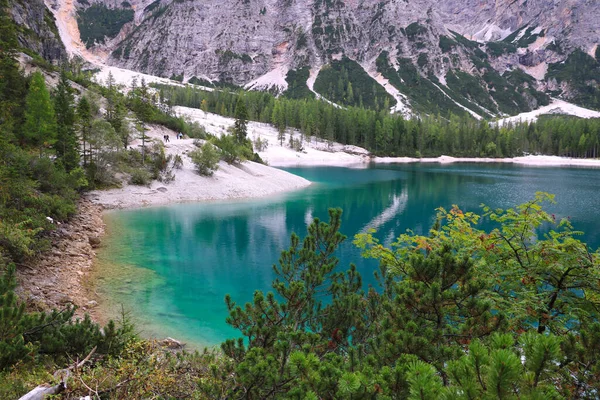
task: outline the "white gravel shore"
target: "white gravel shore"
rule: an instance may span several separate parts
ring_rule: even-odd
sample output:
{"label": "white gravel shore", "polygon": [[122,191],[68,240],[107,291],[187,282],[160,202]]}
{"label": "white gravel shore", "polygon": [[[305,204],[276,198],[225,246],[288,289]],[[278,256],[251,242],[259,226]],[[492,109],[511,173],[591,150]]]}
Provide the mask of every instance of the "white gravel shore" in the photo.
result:
{"label": "white gravel shore", "polygon": [[[150,187],[130,185],[126,185],[122,188],[92,192],[90,198],[94,202],[102,205],[106,208],[132,208],[162,205],[173,203],[261,197],[305,187],[311,184],[308,180],[281,170],[253,162],[245,162],[239,165],[230,165],[224,162],[219,162],[219,169],[210,177],[201,176],[195,171],[194,166],[186,153],[196,148],[193,139],[176,139],[176,133],[160,126],[151,126],[147,134],[154,141],[163,141],[163,135],[170,134],[170,142],[165,144],[165,153],[170,154],[179,154],[183,160],[183,167],[175,171],[175,180],[169,183],[153,182]],[[141,141],[137,140],[131,145],[139,146]]]}

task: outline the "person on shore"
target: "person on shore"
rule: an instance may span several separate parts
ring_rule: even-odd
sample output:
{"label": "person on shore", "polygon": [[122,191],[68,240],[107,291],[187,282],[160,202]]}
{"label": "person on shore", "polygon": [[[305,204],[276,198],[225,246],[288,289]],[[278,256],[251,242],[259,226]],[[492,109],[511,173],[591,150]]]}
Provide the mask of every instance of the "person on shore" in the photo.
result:
{"label": "person on shore", "polygon": [[178,137],[177,135],[178,139],[183,139],[183,133],[181,132],[179,132]]}

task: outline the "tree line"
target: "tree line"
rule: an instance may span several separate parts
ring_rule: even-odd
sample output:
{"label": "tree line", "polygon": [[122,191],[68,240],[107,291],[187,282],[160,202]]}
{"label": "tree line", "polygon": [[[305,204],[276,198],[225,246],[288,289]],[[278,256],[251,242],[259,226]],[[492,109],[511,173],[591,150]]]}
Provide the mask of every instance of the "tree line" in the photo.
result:
{"label": "tree line", "polygon": [[234,117],[238,97],[242,97],[250,120],[274,124],[281,133],[288,129],[298,129],[307,141],[314,138],[361,146],[377,155],[388,156],[431,157],[446,155],[461,157],[512,157],[527,154],[541,154],[574,157],[597,157],[600,140],[600,120],[558,116],[544,117],[534,123],[494,124],[484,120],[478,121],[468,117],[452,115],[448,118],[437,116],[425,116],[408,119],[382,111],[376,111],[355,107],[340,108],[316,99],[290,99],[261,92],[215,90],[211,92],[192,87],[178,87],[167,85],[152,85],[160,90],[160,98],[165,104],[198,108],[225,116]]}

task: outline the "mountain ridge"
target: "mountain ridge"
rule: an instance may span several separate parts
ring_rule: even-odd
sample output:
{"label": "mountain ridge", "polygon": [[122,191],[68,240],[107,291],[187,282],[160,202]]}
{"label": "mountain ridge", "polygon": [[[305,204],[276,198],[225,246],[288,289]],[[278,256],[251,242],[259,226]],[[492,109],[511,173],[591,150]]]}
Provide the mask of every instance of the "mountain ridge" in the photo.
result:
{"label": "mountain ridge", "polygon": [[[171,0],[78,0],[75,5],[80,30],[94,34],[85,38],[90,51],[100,55],[107,64],[186,82],[233,84],[256,90],[268,90],[288,96],[319,96],[343,106],[366,104],[372,108],[387,106],[401,113],[464,114],[479,118],[494,118],[526,112],[548,104],[549,96],[558,97],[595,109],[600,109],[597,48],[600,41],[600,28],[593,22],[600,13],[600,5],[588,0],[496,0],[458,2],[454,0],[348,0],[231,0],[227,1]],[[106,29],[90,30],[85,19],[90,10],[108,20]],[[321,73],[336,81],[319,85]],[[297,81],[304,68],[310,72],[304,82]],[[56,5],[69,0],[47,0]],[[576,65],[583,65],[586,71],[579,71]],[[335,66],[344,63],[344,71]]]}

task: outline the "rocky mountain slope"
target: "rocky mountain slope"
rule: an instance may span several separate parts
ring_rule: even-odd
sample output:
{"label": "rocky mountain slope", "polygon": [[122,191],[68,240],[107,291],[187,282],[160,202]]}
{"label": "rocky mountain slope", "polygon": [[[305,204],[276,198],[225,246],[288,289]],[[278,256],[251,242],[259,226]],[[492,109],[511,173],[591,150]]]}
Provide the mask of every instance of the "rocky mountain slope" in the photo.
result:
{"label": "rocky mountain slope", "polygon": [[600,109],[600,52],[597,47],[600,42],[600,3],[592,0],[196,0],[47,0],[55,4],[74,2],[82,40],[90,50],[104,57],[109,64],[159,76],[198,83],[217,82],[282,92],[289,97],[322,96],[341,105],[360,105],[372,108],[392,107],[398,111],[449,114],[470,114],[477,118],[512,115],[548,104],[549,96],[560,97],[591,108]]}
{"label": "rocky mountain slope", "polygon": [[52,14],[45,4],[43,0],[14,0],[9,2],[11,15],[17,26],[19,44],[23,50],[32,56],[39,56],[48,61],[52,62],[66,58],[67,54],[61,40]]}

